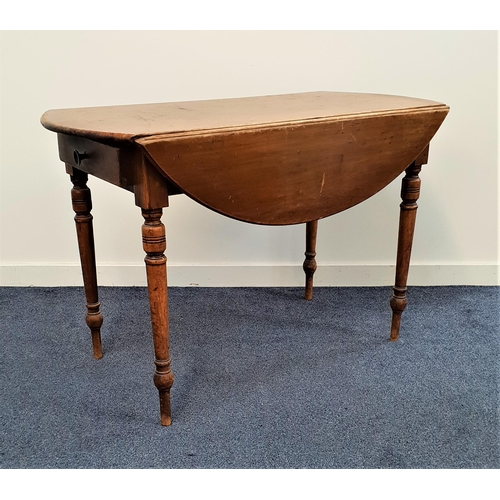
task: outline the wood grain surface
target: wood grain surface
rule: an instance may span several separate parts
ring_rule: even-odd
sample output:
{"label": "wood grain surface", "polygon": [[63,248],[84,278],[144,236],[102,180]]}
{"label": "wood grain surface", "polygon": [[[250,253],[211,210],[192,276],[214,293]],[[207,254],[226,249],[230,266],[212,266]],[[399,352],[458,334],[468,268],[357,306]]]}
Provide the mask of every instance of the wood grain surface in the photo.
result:
{"label": "wood grain surface", "polygon": [[155,164],[164,172],[168,179],[194,200],[217,212],[242,221],[268,225],[288,225],[317,220],[345,210],[369,198],[391,182],[411,163],[428,144],[447,114],[447,108],[398,111],[389,114],[340,117],[326,121],[283,125],[263,128],[195,134],[168,134],[137,139]]}
{"label": "wood grain surface", "polygon": [[44,127],[52,131],[65,134],[81,136],[102,142],[131,141],[139,137],[163,134],[176,134],[223,129],[233,129],[317,121],[334,117],[358,115],[392,113],[397,110],[409,111],[415,109],[443,107],[439,102],[409,97],[373,94],[328,92],[310,92],[305,93],[183,102],[169,102],[163,103],[50,110],[43,114],[41,122]]}

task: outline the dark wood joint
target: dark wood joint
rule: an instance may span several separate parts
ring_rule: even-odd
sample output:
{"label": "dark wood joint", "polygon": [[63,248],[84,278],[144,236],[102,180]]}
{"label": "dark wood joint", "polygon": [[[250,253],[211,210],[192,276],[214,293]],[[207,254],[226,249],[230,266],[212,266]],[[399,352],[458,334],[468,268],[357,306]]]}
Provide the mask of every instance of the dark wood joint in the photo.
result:
{"label": "dark wood joint", "polygon": [[421,166],[428,163],[428,159],[429,153],[430,144],[428,144],[421,152],[414,161],[415,164]]}
{"label": "dark wood joint", "polygon": [[169,183],[162,173],[155,167],[147,157],[143,155],[138,168],[134,186],[135,204],[144,209],[155,209],[168,207],[169,203]]}

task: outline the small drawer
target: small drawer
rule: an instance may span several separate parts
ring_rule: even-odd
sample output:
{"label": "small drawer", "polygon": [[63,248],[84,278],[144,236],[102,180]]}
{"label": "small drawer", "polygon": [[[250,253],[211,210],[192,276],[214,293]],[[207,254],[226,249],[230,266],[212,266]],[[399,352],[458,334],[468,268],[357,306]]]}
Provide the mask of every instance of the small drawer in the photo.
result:
{"label": "small drawer", "polygon": [[134,169],[132,163],[141,154],[132,145],[119,148],[92,141],[81,137],[58,134],[59,157],[63,162],[108,182],[132,191],[135,183],[134,174]]}

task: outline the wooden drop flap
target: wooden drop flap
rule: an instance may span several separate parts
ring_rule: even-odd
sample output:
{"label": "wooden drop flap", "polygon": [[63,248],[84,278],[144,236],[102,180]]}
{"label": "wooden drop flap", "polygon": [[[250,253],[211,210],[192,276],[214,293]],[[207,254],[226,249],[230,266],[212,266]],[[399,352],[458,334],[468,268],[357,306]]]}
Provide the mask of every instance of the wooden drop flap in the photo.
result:
{"label": "wooden drop flap", "polygon": [[448,109],[428,109],[390,114],[353,117],[291,125],[183,135],[158,135],[136,139],[159,169],[184,192],[196,201],[215,211],[235,219],[257,224],[276,225],[296,224],[315,220],[335,214],[366,200],[393,181],[419,154],[429,143],[443,121]]}

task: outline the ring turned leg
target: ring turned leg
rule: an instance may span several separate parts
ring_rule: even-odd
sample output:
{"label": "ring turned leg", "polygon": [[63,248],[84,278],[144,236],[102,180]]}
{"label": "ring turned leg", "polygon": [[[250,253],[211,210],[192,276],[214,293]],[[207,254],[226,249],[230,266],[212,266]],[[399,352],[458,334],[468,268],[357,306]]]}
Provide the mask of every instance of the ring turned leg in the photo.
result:
{"label": "ring turned leg", "polygon": [[390,303],[393,312],[390,339],[392,341],[396,341],[399,335],[401,316],[407,304],[406,294],[407,288],[407,281],[416,216],[418,207],[417,202],[420,192],[420,187],[421,181],[418,175],[421,169],[421,165],[417,165],[414,161],[406,170],[406,174],[402,181],[401,199],[403,200],[400,206],[400,215],[398,241],[395,285],[393,288],[393,294]]}
{"label": "ring turned leg", "polygon": [[100,329],[103,322],[103,317],[99,309],[97,280],[93,228],[91,211],[92,207],[91,196],[90,190],[87,186],[88,174],[75,168],[70,168],[69,171],[71,180],[74,186],[71,192],[73,209],[76,214],[74,219],[76,224],[77,237],[86,298],[86,305],[87,309],[86,322],[91,330],[93,350],[94,359],[102,359],[102,350]]}
{"label": "ring turned leg", "polygon": [[305,300],[312,300],[313,288],[313,275],[317,268],[317,264],[315,259],[316,253],[316,244],[318,220],[306,222],[306,246],[305,259],[303,265],[303,269],[306,275],[305,288]]}
{"label": "ring turned leg", "polygon": [[166,247],[165,227],[161,221],[162,209],[142,209],[142,214],[145,220],[142,228],[143,248],[147,254],[145,258],[147,277],[149,301],[150,305],[156,368],[153,379],[159,392],[160,404],[161,424],[167,426],[171,424],[170,391],[174,381],[173,373],[170,368],[168,318],[167,286],[166,265],[167,260],[164,254]]}

